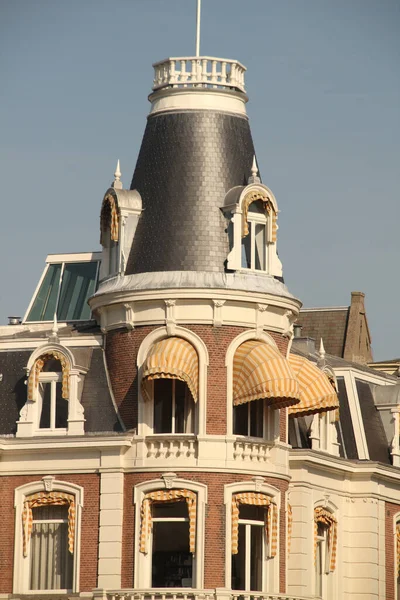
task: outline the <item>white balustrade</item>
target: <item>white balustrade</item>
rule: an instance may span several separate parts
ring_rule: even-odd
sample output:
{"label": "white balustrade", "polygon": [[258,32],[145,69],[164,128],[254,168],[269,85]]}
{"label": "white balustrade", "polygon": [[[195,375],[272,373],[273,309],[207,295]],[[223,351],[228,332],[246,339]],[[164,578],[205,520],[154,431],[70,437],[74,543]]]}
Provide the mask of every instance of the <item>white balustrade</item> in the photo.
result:
{"label": "white balustrade", "polygon": [[146,438],[146,450],[147,448],[146,458],[150,460],[153,459],[189,459],[195,457],[197,445],[194,437],[186,437],[170,436],[168,437],[150,437]]}
{"label": "white balustrade", "polygon": [[154,91],[167,87],[191,87],[214,88],[226,88],[245,92],[244,75],[246,68],[240,62],[232,60],[209,57],[183,57],[181,58],[169,58],[153,64],[154,70],[154,76],[153,89]]}
{"label": "white balustrade", "polygon": [[[106,593],[107,600],[218,600],[218,592],[211,590],[197,590],[177,588],[173,589],[141,590],[130,590],[108,591]],[[244,591],[240,593],[234,591],[230,595],[230,600],[310,600],[302,596],[283,594],[271,594],[259,592]],[[224,593],[224,599],[229,598]]]}
{"label": "white balustrade", "polygon": [[269,443],[253,441],[237,440],[234,442],[233,455],[234,459],[240,461],[238,460],[257,462],[267,462],[270,457],[270,452],[271,444]]}

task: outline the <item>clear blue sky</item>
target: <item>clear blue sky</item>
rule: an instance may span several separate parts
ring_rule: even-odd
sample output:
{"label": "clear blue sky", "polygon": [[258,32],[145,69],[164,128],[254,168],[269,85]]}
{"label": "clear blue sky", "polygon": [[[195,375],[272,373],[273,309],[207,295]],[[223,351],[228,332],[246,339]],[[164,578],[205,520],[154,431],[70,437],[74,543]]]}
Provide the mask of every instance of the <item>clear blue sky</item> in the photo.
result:
{"label": "clear blue sky", "polygon": [[[201,54],[238,59],[247,66],[246,85],[250,99],[248,108],[262,179],[274,192],[280,208],[278,244],[287,286],[307,306],[348,305],[352,289],[365,292],[375,360],[400,356],[399,338],[400,254],[398,205],[400,184],[400,1],[394,0],[203,0]],[[152,63],[168,56],[186,56],[194,54],[196,0],[0,0],[0,175],[2,188],[0,230],[0,323],[12,314],[23,315],[48,253],[99,249],[99,214],[102,198],[113,177],[116,161],[119,157],[125,186],[129,187],[149,108],[147,98],[152,82]]]}

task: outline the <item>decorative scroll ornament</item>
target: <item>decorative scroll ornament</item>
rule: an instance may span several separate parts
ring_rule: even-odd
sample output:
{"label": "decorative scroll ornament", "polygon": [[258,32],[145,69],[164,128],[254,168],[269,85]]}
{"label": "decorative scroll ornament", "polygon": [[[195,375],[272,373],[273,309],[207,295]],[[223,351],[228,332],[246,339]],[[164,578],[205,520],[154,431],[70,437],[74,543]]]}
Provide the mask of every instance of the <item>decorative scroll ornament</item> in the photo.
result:
{"label": "decorative scroll ornament", "polygon": [[60,362],[62,370],[62,398],[67,399],[69,398],[69,365],[67,359],[61,352],[54,350],[49,350],[37,358],[30,371],[28,382],[28,400],[35,401],[36,399],[36,392],[39,381],[39,376],[46,362],[53,359]]}
{"label": "decorative scroll ornament", "polygon": [[272,217],[272,237],[271,242],[276,244],[277,236],[277,215],[274,208],[273,204],[266,194],[256,190],[255,190],[248,193],[245,197],[243,201],[242,208],[242,237],[246,237],[249,233],[248,220],[248,214],[249,208],[252,203],[256,201],[260,201],[263,203],[265,211],[268,216]]}

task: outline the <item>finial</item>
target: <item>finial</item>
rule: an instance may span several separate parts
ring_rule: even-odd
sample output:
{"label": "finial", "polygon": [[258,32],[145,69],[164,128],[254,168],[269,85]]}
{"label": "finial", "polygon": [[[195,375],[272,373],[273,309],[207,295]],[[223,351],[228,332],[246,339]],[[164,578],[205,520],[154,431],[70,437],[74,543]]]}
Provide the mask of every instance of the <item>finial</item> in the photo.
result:
{"label": "finial", "polygon": [[326,353],[325,350],[322,337],[321,337],[320,341],[319,354],[317,363],[318,367],[321,367],[325,366],[326,363],[325,358]]}
{"label": "finial", "polygon": [[201,9],[201,0],[197,0],[196,24],[196,48],[195,53],[196,51],[196,57],[200,57],[200,29]]}
{"label": "finial", "polygon": [[54,313],[53,326],[51,333],[51,334],[49,337],[49,341],[52,342],[57,343],[59,342],[58,331],[58,324],[56,312]]}
{"label": "finial", "polygon": [[111,186],[112,187],[115,189],[122,189],[123,187],[123,185],[121,181],[120,180],[121,175],[120,166],[120,162],[118,158],[116,169],[114,175],[114,180]]}
{"label": "finial", "polygon": [[255,155],[254,154],[251,170],[251,175],[248,179],[248,184],[255,183],[260,183],[260,178],[258,175],[258,169]]}

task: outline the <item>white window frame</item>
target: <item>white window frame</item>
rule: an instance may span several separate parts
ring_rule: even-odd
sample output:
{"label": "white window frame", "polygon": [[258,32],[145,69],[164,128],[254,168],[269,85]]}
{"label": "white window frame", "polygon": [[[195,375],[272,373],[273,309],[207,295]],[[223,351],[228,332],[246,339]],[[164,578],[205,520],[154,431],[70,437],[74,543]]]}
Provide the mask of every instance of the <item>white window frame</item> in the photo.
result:
{"label": "white window frame", "polygon": [[[225,587],[231,590],[232,574],[232,497],[235,493],[247,492],[252,492],[264,494],[270,497],[272,502],[276,503],[277,511],[278,527],[277,552],[275,558],[267,558],[267,554],[264,547],[263,554],[264,558],[263,579],[262,583],[263,589],[258,594],[264,593],[273,594],[279,594],[280,552],[280,541],[279,530],[281,502],[281,494],[278,489],[264,482],[264,478],[259,476],[255,476],[252,481],[234,483],[225,485],[224,490],[224,498],[226,518],[225,553],[226,558],[225,565]],[[247,592],[253,590],[246,590]]]}
{"label": "white window frame", "polygon": [[[191,331],[179,326],[174,325],[172,329],[165,327],[160,327],[149,334],[143,341],[139,349],[137,357],[138,375],[138,434],[144,436],[156,435],[153,430],[153,403],[144,398],[142,391],[143,366],[150,348],[154,343],[170,336],[180,337],[186,340],[196,349],[199,361],[198,400],[194,404],[194,434],[174,434],[179,436],[184,435],[192,436],[198,434],[205,434],[206,430],[206,410],[207,370],[209,362],[209,357],[207,348],[203,340]],[[159,435],[172,435],[170,434],[156,434]]]}
{"label": "white window frame", "polygon": [[[79,593],[80,568],[80,555],[81,525],[82,511],[84,499],[84,491],[82,487],[74,484],[56,480],[51,476],[46,476],[40,481],[36,481],[16,488],[14,494],[15,522],[14,559],[13,593],[18,594],[41,595],[65,593]],[[30,539],[27,549],[27,556],[23,557],[23,545],[22,514],[24,502],[26,497],[36,493],[47,491],[58,491],[70,494],[75,497],[75,528],[74,545],[73,568],[73,585],[72,590],[61,589],[57,590],[30,590],[30,563],[31,559],[30,555],[31,543]]]}
{"label": "white window frame", "polygon": [[[242,238],[241,243],[241,270],[245,271],[268,272],[268,267],[269,263],[268,256],[268,249],[270,236],[269,235],[269,218],[265,215],[250,212],[249,210],[247,219],[249,230],[248,236]],[[263,259],[264,268],[257,269],[255,265],[256,237],[255,232],[256,224],[264,226],[264,236],[265,242],[263,249],[264,254]],[[251,265],[250,267],[243,266],[242,261],[242,257],[244,240],[249,237],[250,241],[251,259],[250,261]],[[262,202],[259,200],[255,202]]]}
{"label": "white window frame", "polygon": [[[265,528],[265,522],[261,521],[246,519],[240,519],[239,516],[238,525],[245,525],[245,538],[244,542],[245,546],[245,580],[246,584],[244,590],[239,589],[234,591],[251,591],[250,583],[251,579],[251,527],[254,526],[261,527],[263,536],[262,549],[262,564],[266,563],[266,551]],[[262,574],[261,589],[263,592],[266,588],[266,573],[268,569],[262,568]]]}
{"label": "white window frame", "polygon": [[[334,504],[331,500],[327,501],[326,497],[320,497],[315,500],[313,505],[310,506],[312,526],[311,549],[312,562],[311,564],[313,576],[311,585],[313,594],[317,598],[321,598],[317,594],[316,570],[314,562],[314,539],[315,529],[314,512],[315,508],[322,507],[332,514],[337,519],[337,533],[339,541],[342,536],[341,527],[342,519],[341,512],[336,504]],[[323,600],[331,600],[331,598],[340,598],[343,591],[341,588],[342,577],[341,572],[341,564],[339,560],[340,555],[337,548],[335,571],[325,572],[330,565],[325,564],[322,583],[323,587]],[[327,552],[327,543],[325,540],[325,556],[330,553]]]}
{"label": "white window frame", "polygon": [[134,587],[138,589],[159,589],[151,587],[152,565],[152,536],[149,540],[148,553],[144,554],[139,551],[140,545],[141,506],[144,498],[147,493],[162,489],[187,489],[196,493],[197,497],[196,551],[193,556],[192,571],[192,588],[178,588],[181,589],[204,589],[204,555],[205,533],[205,506],[207,503],[207,487],[206,485],[178,478],[175,473],[167,473],[159,479],[148,481],[134,487],[135,521],[135,548]]}
{"label": "white window frame", "polygon": [[[42,401],[39,386],[36,392],[36,400],[27,400],[20,412],[20,417],[17,423],[17,428],[16,437],[83,435],[85,422],[84,411],[78,397],[79,390],[82,386],[84,377],[87,373],[87,369],[81,366],[75,364],[74,357],[71,351],[66,347],[57,343],[49,343],[35,349],[32,353],[27,364],[26,371],[28,376],[36,361],[41,356],[51,351],[55,351],[62,354],[67,360],[69,367],[69,388],[67,428],[39,429]],[[45,372],[42,371],[39,375],[39,382],[45,382],[50,380],[54,377],[62,377],[61,373]]]}
{"label": "white window frame", "polygon": [[[56,428],[55,424],[56,418],[56,412],[57,408],[56,403],[56,384],[62,382],[62,373],[46,371],[47,372],[41,372],[39,376],[37,400],[38,404],[37,417],[37,422],[36,426],[38,431],[45,433],[58,434],[65,434],[67,432],[67,428]],[[43,408],[43,392],[40,387],[40,384],[50,384],[50,428],[41,428],[40,425],[41,416]],[[68,407],[68,413],[69,411],[69,405]],[[67,400],[68,404],[69,400]]]}
{"label": "white window frame", "polygon": [[[279,411],[273,408],[269,405],[267,405],[266,399],[261,399],[263,406],[262,436],[251,436],[251,402],[246,403],[248,414],[247,431],[247,435],[238,434],[238,433],[233,433],[233,435],[241,438],[250,437],[262,441],[273,441],[275,437],[277,412],[279,416]],[[232,418],[234,418],[235,406],[232,409]],[[232,431],[234,432],[234,425],[232,422]]]}

